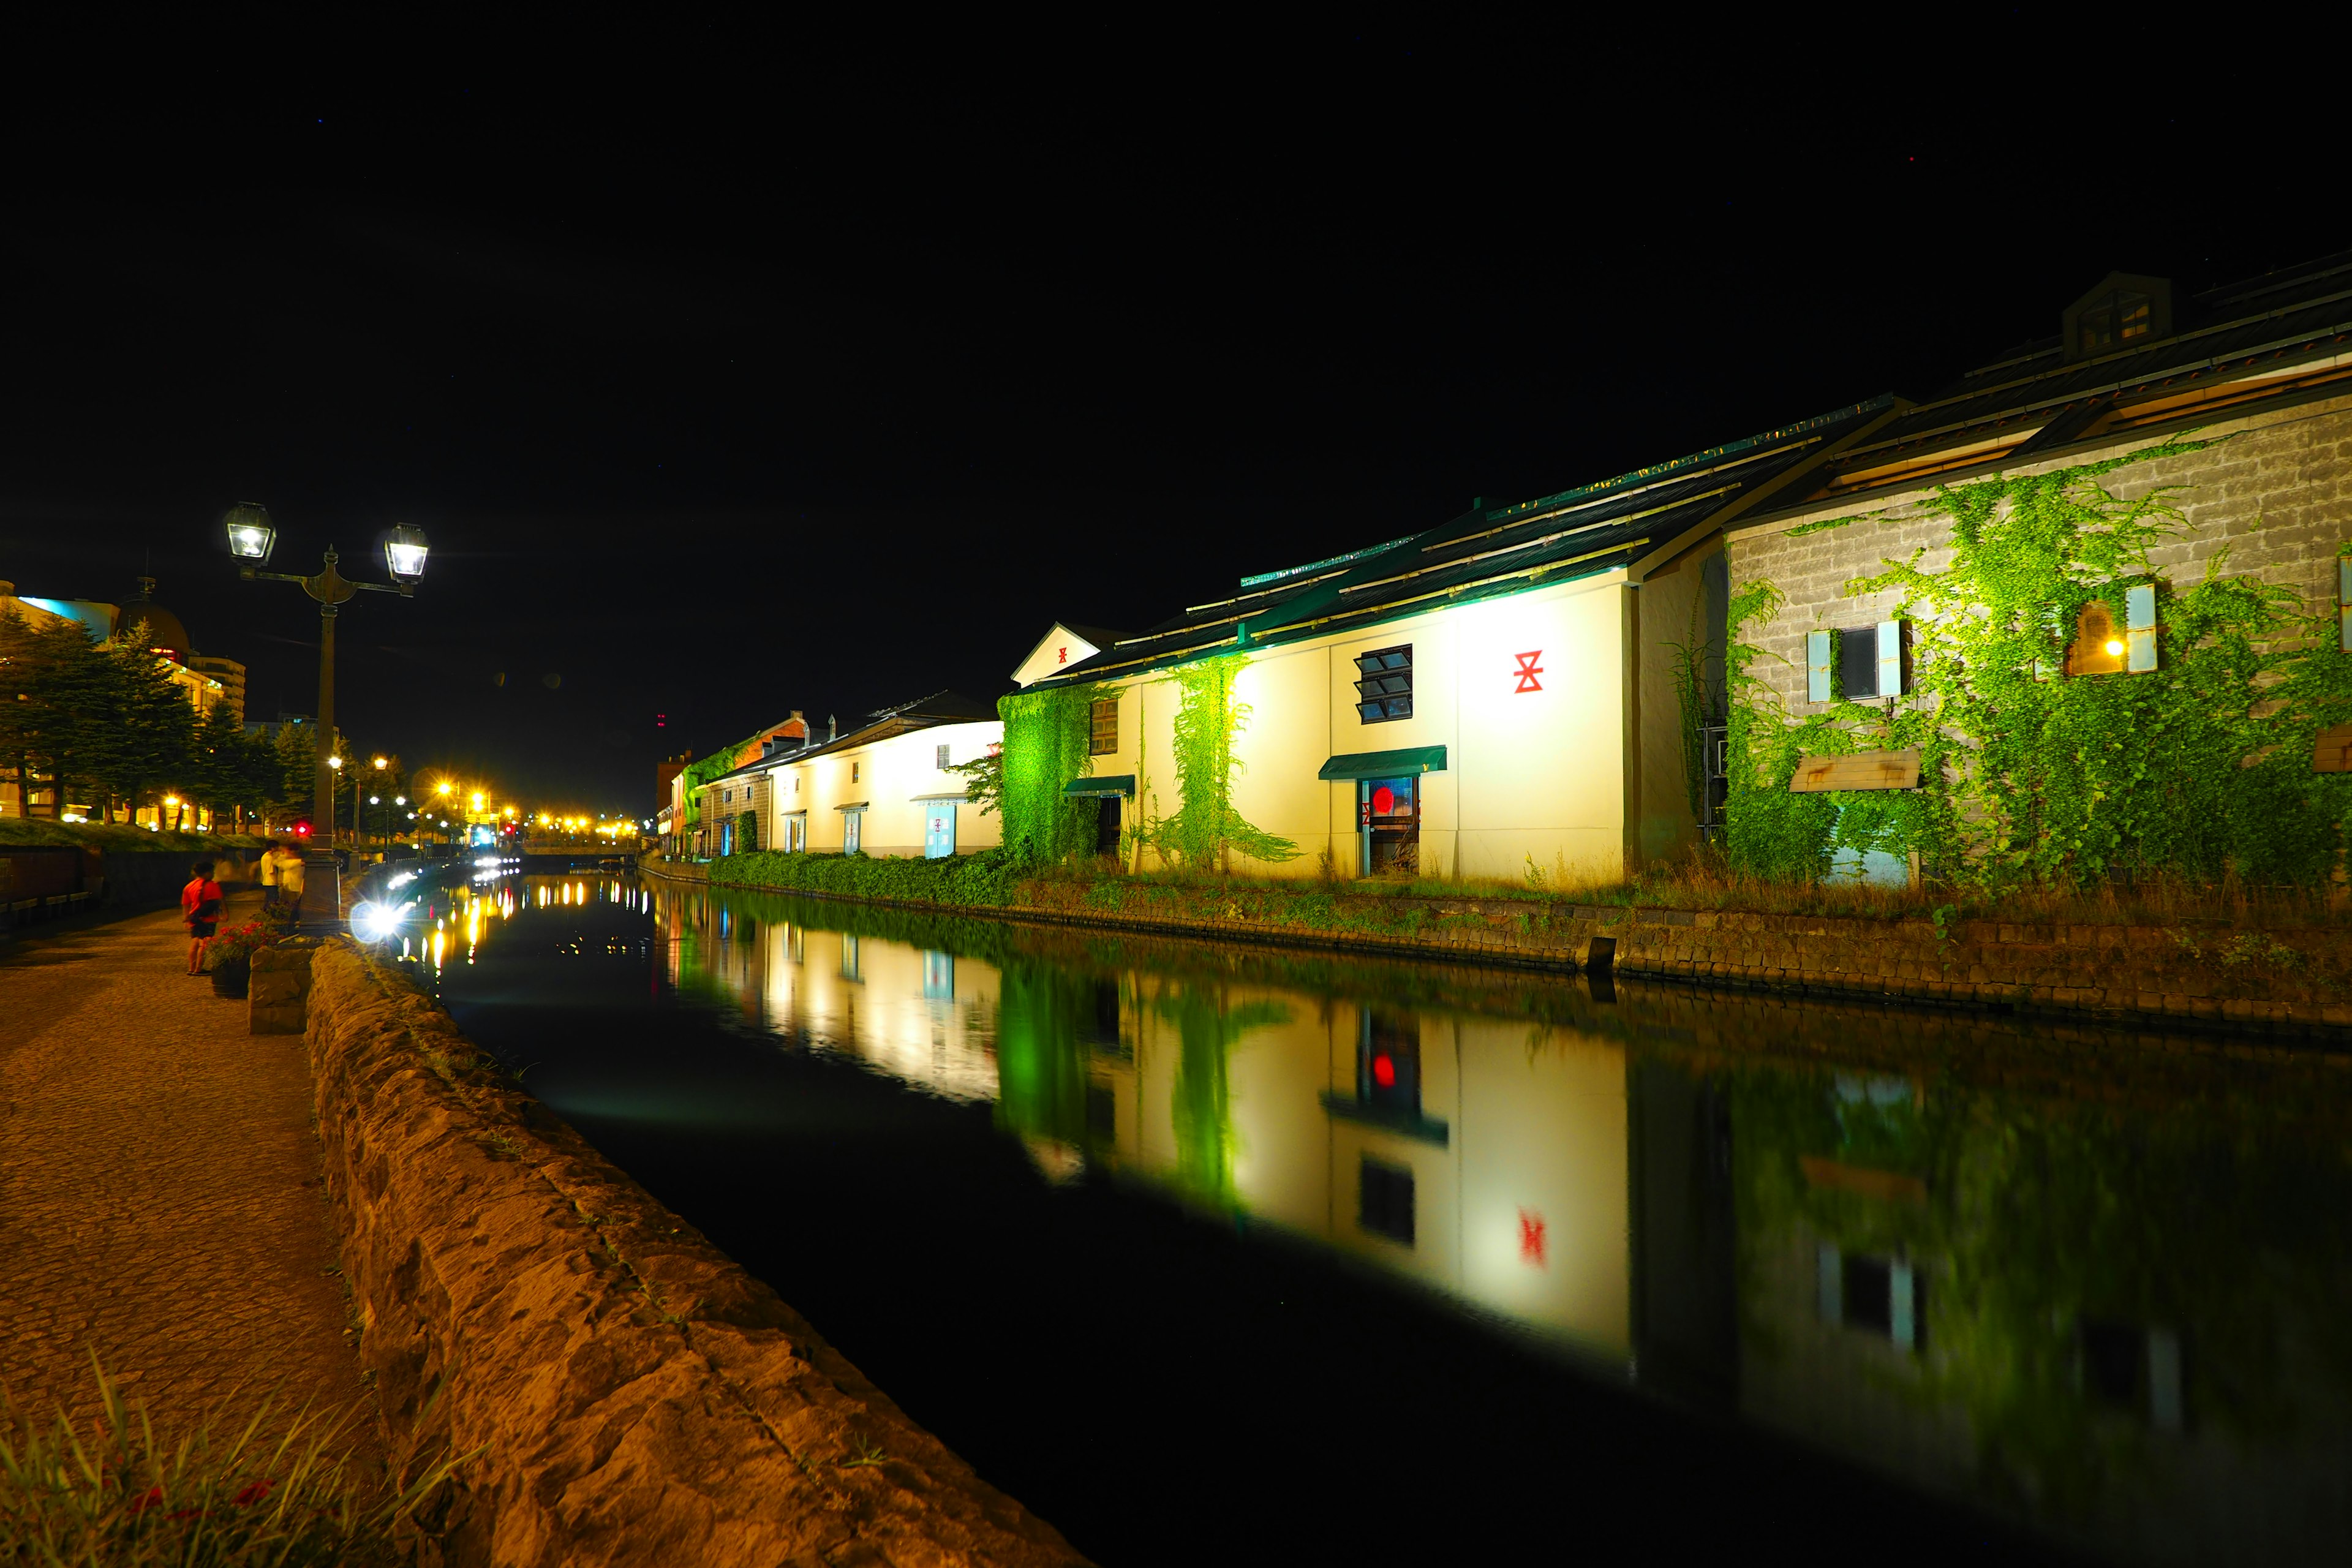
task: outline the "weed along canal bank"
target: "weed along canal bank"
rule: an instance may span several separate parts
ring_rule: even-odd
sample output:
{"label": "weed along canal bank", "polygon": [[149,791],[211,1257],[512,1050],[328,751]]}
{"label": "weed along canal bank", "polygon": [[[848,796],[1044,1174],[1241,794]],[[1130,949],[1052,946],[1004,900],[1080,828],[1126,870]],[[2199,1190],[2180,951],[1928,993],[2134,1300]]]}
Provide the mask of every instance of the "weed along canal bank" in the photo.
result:
{"label": "weed along canal bank", "polygon": [[[325,956],[311,1026],[332,1182],[355,1194],[351,1244],[389,1412],[446,1380],[427,1423],[457,1443],[498,1436],[511,1457],[476,1505],[501,1529],[712,1540],[780,1515],[898,1561],[1492,1561],[1572,1550],[1794,1552],[1832,1526],[1923,1560],[2331,1561],[2352,1519],[2350,1081],[2334,1052],[2199,1033],[1563,975],[943,915],[628,878],[483,876],[376,952]],[[717,1471],[771,1479],[710,1491]]]}

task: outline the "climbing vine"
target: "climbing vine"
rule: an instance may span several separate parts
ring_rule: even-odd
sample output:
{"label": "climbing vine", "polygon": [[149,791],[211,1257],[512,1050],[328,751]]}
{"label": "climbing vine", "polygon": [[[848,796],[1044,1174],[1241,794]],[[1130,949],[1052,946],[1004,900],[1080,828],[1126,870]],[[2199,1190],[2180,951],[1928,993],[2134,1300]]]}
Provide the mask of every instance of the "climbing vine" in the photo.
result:
{"label": "climbing vine", "polygon": [[1172,763],[1181,795],[1180,809],[1167,816],[1150,815],[1139,836],[1168,862],[1188,868],[1229,869],[1233,852],[1261,862],[1283,862],[1298,857],[1297,843],[1260,830],[1242,816],[1232,805],[1233,780],[1244,765],[1235,752],[1235,741],[1249,722],[1251,706],[1234,700],[1234,681],[1246,664],[1245,656],[1236,653],[1204,660],[1170,672],[1180,702],[1172,722]]}
{"label": "climbing vine", "polygon": [[[2316,731],[2352,718],[2352,662],[2333,653],[2333,606],[2313,606],[2293,590],[2225,572],[2226,552],[2216,552],[2200,580],[2184,586],[2158,575],[2150,552],[2188,531],[2176,485],[2126,501],[2102,482],[2119,468],[2206,448],[2209,441],[2181,440],[2062,470],[1941,488],[1917,510],[1949,521],[1952,558],[1940,572],[1925,569],[1923,549],[1845,584],[1848,595],[1896,591],[1914,632],[1910,693],[1886,706],[1837,701],[1830,712],[1794,720],[1753,667],[1762,652],[1737,637],[1778,616],[1783,599],[1769,583],[1744,584],[1729,611],[1733,757],[1728,850],[1740,868],[1775,877],[1820,877],[1838,848],[1916,854],[1934,876],[1984,884],[2080,882],[2162,871],[2210,880],[2229,873],[2264,882],[2315,882],[2331,870],[2347,797],[2345,777],[2312,772]],[[2125,626],[2129,590],[2147,584],[2156,591],[2158,665],[2152,672],[2065,675],[2067,646],[2086,605],[2104,602],[2116,626]],[[1920,789],[1793,795],[1787,789],[1800,757],[1885,749],[1921,752]]]}
{"label": "climbing vine", "polygon": [[1664,645],[1674,658],[1668,671],[1679,703],[1681,756],[1687,803],[1694,821],[1703,818],[1706,784],[1705,731],[1719,721],[1707,689],[1706,664],[1714,647],[1706,624],[1704,594],[1693,595],[1689,625],[1684,641]]}
{"label": "climbing vine", "polygon": [[1093,773],[1089,745],[1090,704],[1116,696],[1116,688],[1091,683],[1020,692],[1002,698],[998,707],[1003,724],[1000,803],[1003,842],[1017,864],[1051,864],[1093,849],[1098,820],[1098,800],[1066,796],[1063,789],[1072,780]]}

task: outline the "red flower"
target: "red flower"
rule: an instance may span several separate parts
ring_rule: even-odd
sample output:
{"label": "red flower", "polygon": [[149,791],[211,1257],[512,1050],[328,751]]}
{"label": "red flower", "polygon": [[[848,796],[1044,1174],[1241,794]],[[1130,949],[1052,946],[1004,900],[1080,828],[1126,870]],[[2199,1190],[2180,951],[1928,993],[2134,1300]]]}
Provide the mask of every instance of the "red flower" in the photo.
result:
{"label": "red flower", "polygon": [[135,1514],[142,1512],[148,1508],[161,1502],[163,1497],[163,1490],[160,1484],[150,1488],[146,1492],[132,1500],[130,1505],[130,1511]]}
{"label": "red flower", "polygon": [[264,1500],[268,1494],[273,1483],[266,1479],[250,1483],[239,1491],[233,1500],[236,1506],[242,1507],[251,1506]]}

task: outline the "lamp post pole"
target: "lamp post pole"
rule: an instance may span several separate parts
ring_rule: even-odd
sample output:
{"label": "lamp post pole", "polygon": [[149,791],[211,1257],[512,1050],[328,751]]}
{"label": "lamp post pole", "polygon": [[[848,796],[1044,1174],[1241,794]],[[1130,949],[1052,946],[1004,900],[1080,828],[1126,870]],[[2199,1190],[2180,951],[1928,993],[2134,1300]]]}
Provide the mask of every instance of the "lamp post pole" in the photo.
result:
{"label": "lamp post pole", "polygon": [[383,553],[393,584],[357,582],[342,577],[338,570],[339,554],[331,545],[323,553],[321,572],[314,575],[261,571],[275,544],[275,531],[264,508],[241,503],[223,517],[230,552],[240,560],[242,579],[294,582],[320,606],[320,656],[314,769],[313,836],[306,852],[301,918],[306,925],[331,926],[342,919],[334,847],[335,734],[334,702],[335,630],[340,606],[362,590],[411,595],[424,568],[427,544],[421,531],[397,526],[387,535]]}

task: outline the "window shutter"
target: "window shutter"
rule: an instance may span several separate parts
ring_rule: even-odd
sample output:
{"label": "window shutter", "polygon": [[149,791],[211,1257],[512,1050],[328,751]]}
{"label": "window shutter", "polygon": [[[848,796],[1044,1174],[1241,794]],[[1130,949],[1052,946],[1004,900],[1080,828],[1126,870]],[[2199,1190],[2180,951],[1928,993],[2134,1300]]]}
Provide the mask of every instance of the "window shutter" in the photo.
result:
{"label": "window shutter", "polygon": [[2126,589],[2127,637],[2128,641],[2127,672],[2153,671],[2158,666],[2156,599],[2154,584],[2142,584]]}
{"label": "window shutter", "polygon": [[1819,629],[1807,633],[1807,697],[1809,701],[1826,702],[1832,699],[1832,669],[1834,654],[1834,635],[1831,630]]}
{"label": "window shutter", "polygon": [[2338,557],[2338,581],[2340,646],[2346,651],[2352,651],[2352,557]]}
{"label": "window shutter", "polygon": [[1884,697],[1900,696],[1906,692],[1903,667],[1903,646],[1906,623],[1899,619],[1879,622],[1876,627],[1877,695]]}
{"label": "window shutter", "polygon": [[1916,1320],[1917,1316],[1916,1277],[1911,1265],[1897,1261],[1889,1266],[1889,1333],[1894,1342],[1906,1349],[1916,1348],[1917,1342]]}

